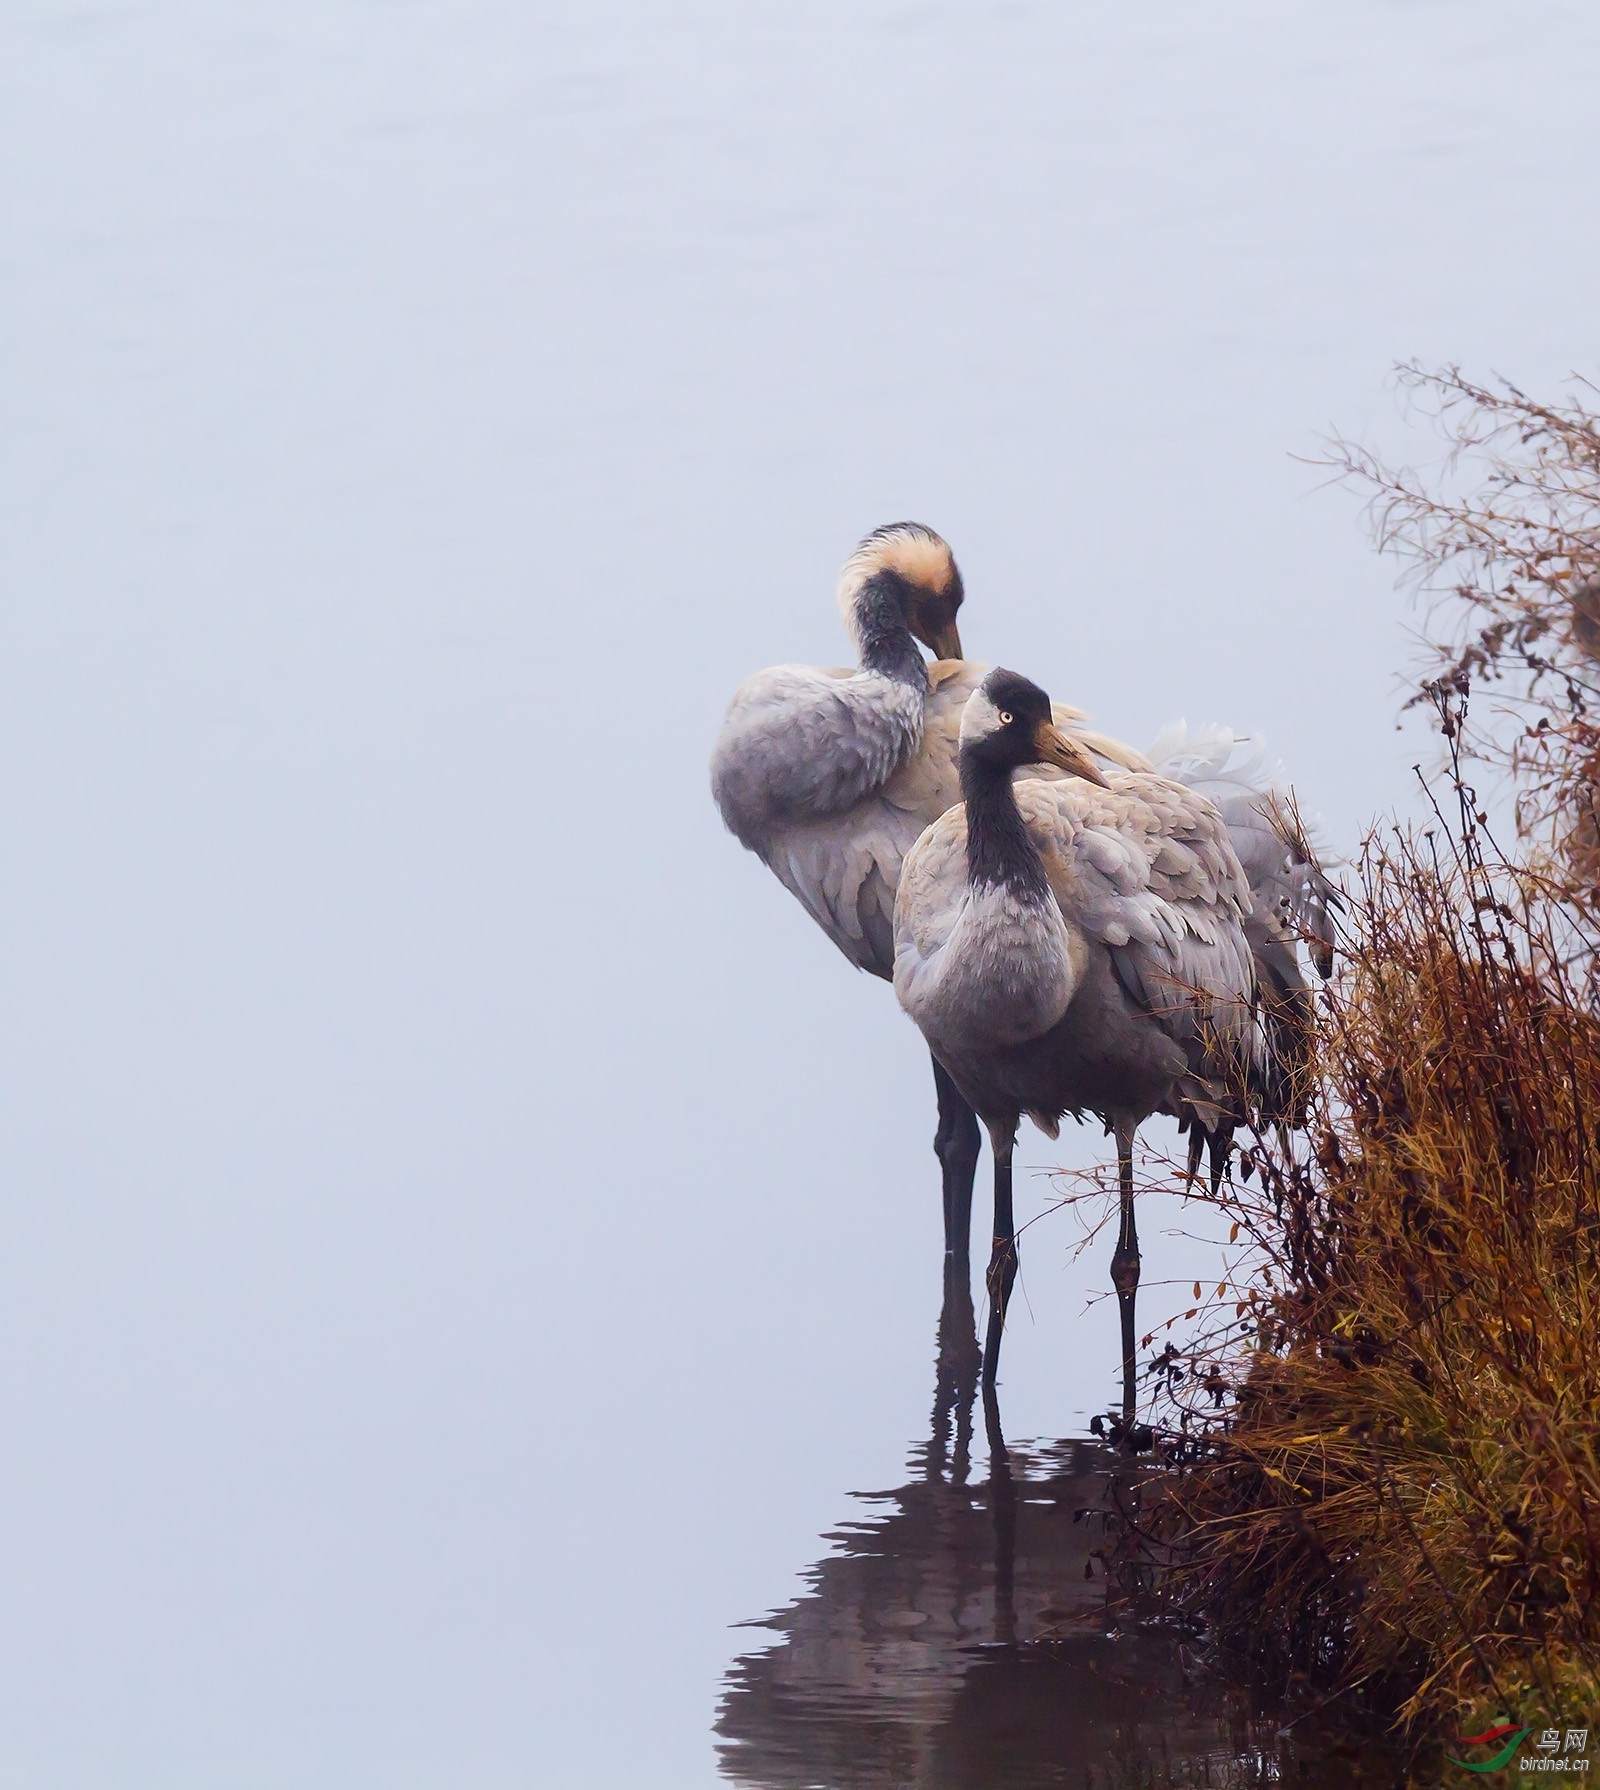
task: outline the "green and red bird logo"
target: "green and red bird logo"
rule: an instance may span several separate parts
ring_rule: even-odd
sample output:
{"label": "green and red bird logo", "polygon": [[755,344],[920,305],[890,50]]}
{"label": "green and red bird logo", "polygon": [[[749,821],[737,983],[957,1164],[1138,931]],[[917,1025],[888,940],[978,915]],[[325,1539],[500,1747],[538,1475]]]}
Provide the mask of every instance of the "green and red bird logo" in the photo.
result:
{"label": "green and red bird logo", "polygon": [[1504,1740],[1503,1746],[1488,1760],[1480,1762],[1468,1762],[1447,1754],[1449,1762],[1474,1773],[1488,1773],[1501,1770],[1510,1762],[1524,1738],[1532,1731],[1531,1725],[1523,1726],[1508,1722],[1488,1729],[1480,1735],[1465,1737],[1456,1744],[1463,1747],[1491,1745]]}

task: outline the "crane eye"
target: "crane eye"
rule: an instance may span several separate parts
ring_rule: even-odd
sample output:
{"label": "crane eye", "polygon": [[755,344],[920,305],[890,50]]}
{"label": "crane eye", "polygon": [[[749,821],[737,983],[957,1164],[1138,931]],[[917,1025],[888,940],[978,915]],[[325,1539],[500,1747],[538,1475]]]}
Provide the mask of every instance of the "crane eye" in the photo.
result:
{"label": "crane eye", "polygon": [[1002,726],[1006,726],[1011,724],[1014,718],[1011,712],[1007,711],[1000,711],[998,717],[999,721]]}

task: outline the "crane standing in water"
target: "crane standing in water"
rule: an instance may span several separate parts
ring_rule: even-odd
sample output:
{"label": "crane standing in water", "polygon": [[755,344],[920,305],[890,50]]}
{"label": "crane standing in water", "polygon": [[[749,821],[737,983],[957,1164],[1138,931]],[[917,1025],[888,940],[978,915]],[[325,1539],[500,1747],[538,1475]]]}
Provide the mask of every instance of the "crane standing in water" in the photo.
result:
{"label": "crane standing in water", "polygon": [[[855,671],[784,664],[755,674],[736,691],[716,743],[711,764],[713,795],[730,831],[771,868],[853,964],[887,981],[893,976],[893,903],[903,858],[924,828],[961,798],[956,759],[961,715],[985,668],[963,662],[956,619],[965,591],[948,544],[921,524],[900,522],[867,535],[843,568],[837,601],[859,657]],[[980,1133],[971,1110],[935,1056],[933,1066],[940,1113],[934,1146],[942,1168],[946,1252],[965,1256]],[[1070,770],[1094,775],[1094,754],[1137,767],[1141,755],[1082,727],[1082,714],[1061,706],[1055,713]],[[926,662],[919,642],[936,655]]]}
{"label": "crane standing in water", "polygon": [[[962,712],[987,668],[963,660],[957,620],[965,589],[949,545],[926,525],[904,522],[880,527],[864,539],[843,568],[837,601],[859,657],[854,671],[785,664],[755,674],[735,693],[715,745],[711,766],[713,795],[729,829],[773,870],[852,963],[886,980],[894,973],[894,900],[905,856],[923,830],[962,798],[957,762]],[[1247,924],[1270,1014],[1287,1037],[1299,1026],[1307,997],[1296,941],[1328,939],[1328,885],[1259,759],[1235,760],[1235,737],[1224,728],[1191,735],[1180,723],[1153,748],[1153,759],[1087,727],[1081,711],[1053,703],[1057,763],[1034,766],[1034,776],[1095,775],[1099,766],[1149,773],[1158,766],[1217,804],[1255,897]],[[966,1255],[980,1137],[974,1112],[934,1053],[939,1118],[934,1145],[941,1164],[946,1254]]]}
{"label": "crane standing in water", "polygon": [[1016,1130],[1025,1113],[1053,1137],[1063,1114],[1096,1114],[1116,1135],[1122,1220],[1112,1268],[1121,1318],[1124,1434],[1132,1429],[1135,1403],[1135,1294],[1140,1273],[1131,1158],[1136,1128],[1156,1111],[1178,1116],[1199,1136],[1226,1135],[1236,1093],[1248,1080],[1266,1091],[1282,1083],[1272,1031],[1262,1020],[1254,949],[1246,927],[1253,906],[1246,875],[1216,805],[1183,785],[1147,772],[1051,782],[1014,777],[1025,766],[1067,758],[1046,693],[1015,673],[997,669],[985,677],[963,712],[958,763],[963,800],[927,829],[904,860],[896,909],[895,993],[989,1131],[995,1165],[995,1216],[983,1374],[992,1389],[1017,1258],[1010,1175]]}

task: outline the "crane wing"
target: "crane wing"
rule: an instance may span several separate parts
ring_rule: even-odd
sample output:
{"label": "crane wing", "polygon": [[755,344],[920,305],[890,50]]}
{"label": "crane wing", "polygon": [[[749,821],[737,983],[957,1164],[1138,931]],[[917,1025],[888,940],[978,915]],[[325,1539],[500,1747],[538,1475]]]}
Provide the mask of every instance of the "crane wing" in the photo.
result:
{"label": "crane wing", "polygon": [[[962,711],[988,669],[968,661],[938,661],[929,667],[929,688],[920,745],[874,794],[823,821],[773,826],[761,849],[767,863],[853,963],[887,979],[893,973],[895,900],[904,861],[919,834],[960,802],[958,755]],[[1143,765],[1142,757],[1130,748],[1085,729],[1081,711],[1056,704],[1057,719],[1113,764]],[[1051,779],[1062,774],[1040,766],[1030,774]],[[957,852],[957,867],[964,878],[964,858]]]}
{"label": "crane wing", "polygon": [[762,855],[782,883],[791,891],[844,954],[859,967],[887,979],[892,974],[894,905],[902,861],[921,828],[921,819],[877,797],[827,821],[778,828]]}
{"label": "crane wing", "polygon": [[1252,891],[1257,931],[1264,947],[1263,966],[1286,993],[1304,988],[1295,948],[1303,941],[1323,977],[1331,973],[1335,934],[1334,916],[1341,902],[1336,888],[1323,869],[1313,839],[1315,823],[1306,823],[1280,767],[1268,762],[1262,741],[1238,736],[1228,727],[1191,728],[1181,721],[1169,725],[1151,746],[1149,755],[1157,771],[1210,798],[1221,814]]}
{"label": "crane wing", "polygon": [[894,906],[903,860],[921,832],[961,799],[957,763],[961,712],[984,671],[963,661],[944,661],[933,665],[920,745],[880,788],[845,811],[820,821],[776,827],[763,853],[770,866],[853,963],[887,979],[892,974],[894,955]]}
{"label": "crane wing", "polygon": [[1127,998],[1181,1047],[1194,1075],[1207,1082],[1258,1055],[1254,973],[1249,946],[1240,926],[1251,912],[1250,892],[1220,813],[1203,795],[1163,777],[1112,775],[1107,790],[1074,779],[1053,784],[1034,779],[1017,786],[1019,808],[1042,854],[1054,894],[1068,925],[1105,949]]}
{"label": "crane wing", "polygon": [[[839,799],[850,778],[859,777],[879,743],[857,737],[857,719],[845,695],[853,672],[794,665],[771,668],[749,679],[733,699],[713,759],[713,790],[726,822],[745,845],[757,852],[852,963],[886,979],[893,974],[895,899],[903,861],[921,832],[960,801],[958,758],[962,711],[988,669],[971,661],[933,662],[919,743],[877,787],[853,803]],[[1132,749],[1086,728],[1081,711],[1058,704],[1055,719],[1112,764],[1140,770],[1147,762]],[[1062,774],[1039,766],[1028,774],[1049,779]]]}

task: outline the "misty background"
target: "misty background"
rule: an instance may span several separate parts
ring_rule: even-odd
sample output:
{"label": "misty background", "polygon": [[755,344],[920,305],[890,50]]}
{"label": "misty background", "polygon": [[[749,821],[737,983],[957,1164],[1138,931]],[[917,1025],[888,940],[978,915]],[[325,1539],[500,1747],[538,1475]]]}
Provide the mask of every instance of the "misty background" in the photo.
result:
{"label": "misty background", "polygon": [[[1408,803],[1424,734],[1394,728],[1411,615],[1349,497],[1302,460],[1332,428],[1418,460],[1439,448],[1399,413],[1387,369],[1410,355],[1548,390],[1594,361],[1597,14],[1560,0],[1182,5],[608,3],[13,0],[0,20],[0,405],[3,1171],[0,1241],[0,1779],[42,1790],[373,1790],[710,1785],[716,1688],[746,1620],[787,1599],[855,1490],[896,1484],[930,1398],[941,1241],[927,1054],[885,988],[853,973],[775,880],[723,833],[705,787],[708,746],[733,686],[766,663],[840,661],[836,569],[867,528],[913,516],[947,535],[967,577],[963,640],[1141,745],[1174,715],[1262,731],[1344,851],[1375,812]],[[1029,1229],[1003,1380],[1008,1433],[1074,1435],[1114,1391],[1108,1238],[1074,1263],[1070,1219]],[[1163,1233],[1202,1221],[1155,1197],[1142,1203],[1146,1316],[1179,1308],[1216,1251]],[[1042,1169],[1110,1155],[1092,1133],[1025,1134],[1021,1215],[1048,1203]]]}

